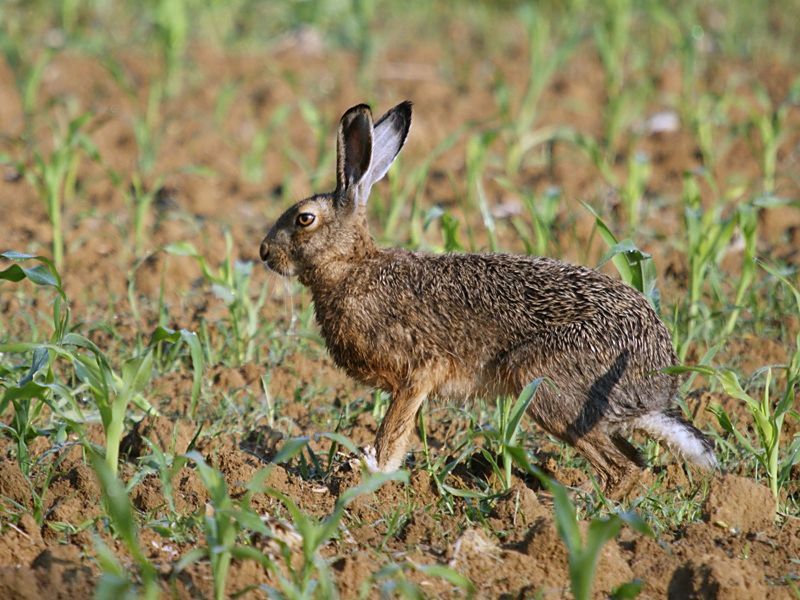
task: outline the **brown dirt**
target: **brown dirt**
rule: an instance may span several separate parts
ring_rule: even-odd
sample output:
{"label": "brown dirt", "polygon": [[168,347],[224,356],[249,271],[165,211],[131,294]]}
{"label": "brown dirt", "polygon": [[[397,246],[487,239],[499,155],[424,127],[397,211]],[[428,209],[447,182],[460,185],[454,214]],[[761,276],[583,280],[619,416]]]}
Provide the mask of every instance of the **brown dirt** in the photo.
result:
{"label": "brown dirt", "polygon": [[[215,268],[225,256],[224,231],[232,234],[234,259],[253,260],[268,223],[294,198],[313,192],[305,175],[279,151],[285,141],[313,165],[317,159],[315,141],[296,113],[267,151],[263,181],[245,182],[238,162],[276,107],[307,96],[331,126],[345,107],[362,98],[351,53],[330,49],[309,53],[291,45],[279,51],[239,55],[199,46],[190,51],[197,77],[177,96],[166,100],[159,128],[158,164],[145,185],[161,187],[147,225],[146,255],[135,257],[125,190],[138,157],[131,119],[143,111],[154,66],[149,58],[129,51],[117,56],[131,80],[144,83],[129,97],[95,59],[77,52],[58,52],[44,71],[39,111],[46,115],[51,100],[71,101],[94,114],[89,131],[105,162],[102,167],[85,162],[80,171],[80,197],[65,207],[67,254],[62,274],[74,316],[105,349],[117,343],[101,326],[111,322],[124,344],[134,344],[137,332],[155,328],[161,299],[171,326],[196,330],[201,319],[212,324],[211,336],[224,336],[213,324],[226,316],[226,305],[212,294],[194,259],[167,255],[161,248],[172,241],[191,241]],[[409,486],[389,483],[373,495],[358,498],[348,509],[345,533],[322,548],[343,598],[358,596],[391,554],[399,564],[447,565],[471,579],[480,597],[568,597],[568,560],[552,516],[552,498],[520,481],[480,520],[467,500],[445,511],[434,482],[418,467]],[[213,365],[207,369],[207,395],[219,403],[190,419],[191,372],[160,375],[148,393],[162,415],[145,417],[125,438],[121,475],[128,480],[150,452],[145,437],[169,455],[186,452],[200,425],[205,429],[195,448],[222,474],[233,498],[241,498],[248,483],[287,437],[332,430],[329,413],[369,394],[336,370],[319,345],[309,341],[274,361],[265,347],[256,361],[241,366]],[[639,578],[645,598],[790,598],[786,578],[799,578],[800,526],[794,517],[776,521],[770,490],[751,479],[726,474],[711,480],[702,518],[653,539],[627,531],[602,549],[594,596],[606,597],[616,586]],[[90,597],[99,577],[93,530],[130,566],[130,558],[101,521],[100,486],[77,446],[53,449],[41,439],[34,444],[33,488],[41,493],[51,464],[54,472],[41,501],[41,523],[36,523],[31,489],[13,457],[14,446],[4,438],[0,452],[0,598]],[[433,39],[387,49],[376,58],[374,104],[380,109],[405,96],[415,100],[415,125],[402,161],[415,166],[452,131],[495,110],[491,83],[501,71],[512,82],[524,82],[522,32],[510,26],[507,53],[459,65],[462,75],[438,76],[443,46]],[[702,166],[703,159],[692,134],[684,127],[675,132],[633,136],[613,166],[622,175],[628,151],[642,150],[651,157],[653,173],[646,192],[644,228],[665,242],[645,249],[656,256],[665,296],[685,294],[687,266],[668,241],[680,226],[681,213],[658,199],[680,195],[683,172]],[[583,155],[566,144],[554,144],[550,165],[529,165],[520,182],[538,192],[554,184],[563,190],[561,245],[565,259],[593,263],[605,251],[579,201],[585,199],[617,215],[621,199]],[[582,47],[543,94],[541,125],[570,125],[595,136],[602,132],[603,78],[596,54]],[[49,254],[51,231],[37,189],[7,166],[0,180],[3,248]],[[330,513],[340,494],[360,481],[360,473],[338,456],[335,468],[324,477],[310,478],[296,466],[274,466],[265,483],[319,519]],[[206,540],[174,539],[143,527],[140,540],[163,575],[163,587],[179,598],[210,597],[212,583],[207,561],[174,573],[176,559]],[[447,206],[465,223],[477,220],[463,209],[464,141],[435,161],[425,192],[425,206]],[[762,212],[762,253],[800,263],[800,211],[776,209]],[[0,59],[0,153],[25,157],[21,109],[9,67]],[[767,62],[762,65],[722,64],[708,73],[707,89],[719,90],[734,72],[743,76],[741,87],[760,80],[778,98],[797,69]],[[786,359],[786,348],[774,340],[747,334],[729,344],[720,356],[745,373]],[[207,514],[209,495],[195,468],[187,463],[171,479],[176,514],[189,520]],[[275,278],[257,271],[254,278],[271,289],[261,316],[282,333],[295,313],[308,305],[307,293],[292,294]],[[51,308],[43,293],[23,300],[2,288],[0,310],[11,338],[30,335],[23,309],[45,324]],[[276,423],[261,422],[247,431],[228,429],[226,407],[247,399],[263,400],[262,374],[278,407]],[[751,146],[737,143],[722,152],[712,174],[717,182],[756,180],[761,170]],[[153,520],[166,515],[164,483],[151,473],[131,488],[135,510]],[[234,560],[229,577],[229,594],[276,580],[252,561]],[[586,483],[587,470],[560,466],[552,456],[562,448],[545,441],[539,449],[544,467],[570,486]],[[409,567],[405,576],[432,597],[460,595],[445,581]],[[688,399],[692,410],[720,403],[745,426],[753,425],[734,399],[699,392]],[[357,445],[371,442],[378,424],[368,410],[355,416],[346,433]],[[709,483],[670,463],[663,478],[667,490],[683,491]],[[797,197],[800,187],[788,167],[798,158],[782,153],[777,185],[780,196]],[[225,83],[239,82],[234,103],[218,125],[211,116]],[[258,493],[251,501],[258,511],[275,519],[288,517],[285,507],[273,497]],[[657,75],[659,94],[679,94],[681,74],[674,64]],[[497,223],[505,249],[523,250],[508,218]],[[432,423],[431,447],[442,447],[451,433],[443,424]],[[393,532],[387,524],[398,507],[409,507],[407,520]],[[518,202],[487,181],[493,204]],[[117,169],[126,183],[113,187],[101,168]],[[42,119],[35,138],[46,145],[49,120]],[[467,44],[465,26],[454,22],[452,36]],[[322,461],[329,443],[315,439],[311,445]],[[791,126],[784,148],[796,148],[800,137]],[[427,246],[441,243],[435,228],[424,234]],[[130,282],[140,316],[135,319],[128,293]],[[486,246],[484,229],[476,226],[476,245]],[[209,169],[213,177],[184,169],[188,165]],[[99,429],[93,426],[90,438],[99,443]],[[796,126],[800,117],[795,109],[788,118]],[[700,410],[698,422],[706,425],[710,418]],[[291,530],[276,519],[275,530]],[[392,77],[392,67],[408,75]]]}

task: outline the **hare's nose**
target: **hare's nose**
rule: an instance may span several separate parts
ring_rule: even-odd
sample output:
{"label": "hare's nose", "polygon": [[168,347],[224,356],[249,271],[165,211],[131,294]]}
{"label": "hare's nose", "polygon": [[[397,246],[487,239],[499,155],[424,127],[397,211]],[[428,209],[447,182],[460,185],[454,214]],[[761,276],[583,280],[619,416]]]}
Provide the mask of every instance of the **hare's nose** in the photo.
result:
{"label": "hare's nose", "polygon": [[267,239],[264,239],[261,244],[259,251],[259,255],[262,261],[262,262],[266,262],[269,256],[269,247]]}

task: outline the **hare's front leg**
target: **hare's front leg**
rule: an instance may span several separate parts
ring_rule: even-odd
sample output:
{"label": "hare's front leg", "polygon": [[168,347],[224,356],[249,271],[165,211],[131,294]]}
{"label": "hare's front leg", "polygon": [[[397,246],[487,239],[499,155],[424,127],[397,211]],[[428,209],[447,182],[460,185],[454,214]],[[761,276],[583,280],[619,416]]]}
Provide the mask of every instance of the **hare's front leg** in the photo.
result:
{"label": "hare's front leg", "polygon": [[416,414],[429,392],[427,388],[422,390],[413,388],[402,390],[392,394],[392,399],[386,414],[377,434],[375,444],[375,455],[371,456],[367,454],[366,459],[367,467],[374,472],[393,472],[401,467],[408,445],[409,439],[413,430]]}

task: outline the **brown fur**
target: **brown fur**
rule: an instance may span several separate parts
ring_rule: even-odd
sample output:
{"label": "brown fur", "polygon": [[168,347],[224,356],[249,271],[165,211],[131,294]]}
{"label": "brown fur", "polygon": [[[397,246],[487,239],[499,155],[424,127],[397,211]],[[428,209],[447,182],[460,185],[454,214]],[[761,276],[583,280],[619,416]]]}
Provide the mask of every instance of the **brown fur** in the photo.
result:
{"label": "brown fur", "polygon": [[[624,438],[642,416],[657,415],[678,433],[707,447],[704,436],[671,412],[679,385],[677,378],[658,371],[677,362],[668,332],[642,294],[600,272],[547,258],[499,254],[432,254],[377,248],[367,229],[364,206],[372,183],[362,151],[351,164],[347,158],[373,124],[362,104],[345,113],[340,128],[337,191],[301,201],[281,216],[262,243],[261,257],[270,268],[285,275],[296,275],[312,292],[317,319],[333,360],[357,381],[388,391],[393,399],[376,438],[377,469],[390,470],[400,467],[419,407],[426,397],[455,400],[474,397],[515,396],[534,378],[545,377],[530,408],[530,416],[545,430],[576,447],[593,465],[607,489],[613,487],[641,462],[636,451]],[[393,159],[403,143],[410,123],[410,104],[402,104],[375,124],[376,140],[389,138],[394,145],[387,150],[375,149],[377,160]],[[295,221],[302,212],[316,215],[312,227],[299,227]],[[344,128],[357,132],[350,141]]]}

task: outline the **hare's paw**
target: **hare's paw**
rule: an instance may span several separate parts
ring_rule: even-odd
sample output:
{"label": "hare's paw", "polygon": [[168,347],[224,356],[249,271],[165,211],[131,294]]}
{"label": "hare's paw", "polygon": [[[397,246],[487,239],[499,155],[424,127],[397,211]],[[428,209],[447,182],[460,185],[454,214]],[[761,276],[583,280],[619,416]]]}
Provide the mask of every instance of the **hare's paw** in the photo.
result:
{"label": "hare's paw", "polygon": [[376,450],[373,446],[365,446],[363,449],[363,459],[366,466],[369,472],[373,473],[377,473],[382,472],[378,465]]}

